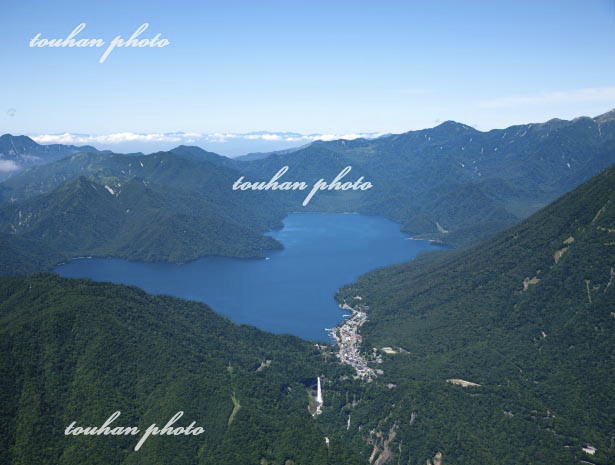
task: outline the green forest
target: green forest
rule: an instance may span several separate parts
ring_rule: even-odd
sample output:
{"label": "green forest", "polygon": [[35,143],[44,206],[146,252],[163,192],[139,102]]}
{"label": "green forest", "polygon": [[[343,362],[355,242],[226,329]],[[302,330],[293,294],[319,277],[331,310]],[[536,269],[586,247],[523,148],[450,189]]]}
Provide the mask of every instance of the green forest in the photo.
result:
{"label": "green forest", "polygon": [[[364,464],[358,455],[312,418],[308,411],[309,391],[318,376],[340,378],[345,370],[337,364],[324,362],[322,355],[314,345],[291,336],[275,336],[248,326],[239,326],[218,315],[203,304],[166,297],[151,296],[135,288],[59,278],[49,273],[24,277],[0,277],[0,380],[1,386],[0,463],[25,464],[251,464]],[[122,410],[120,425],[138,426],[143,430],[152,423],[163,424],[179,410],[186,411],[184,427],[193,420],[206,431],[201,436],[150,437],[137,453],[133,450],[139,438],[116,436],[63,436],[64,429],[74,420],[80,425],[101,425],[115,410]],[[240,407],[234,416],[234,398]],[[331,434],[327,448],[325,434]]]}
{"label": "green forest", "polygon": [[[424,457],[437,450],[443,453],[446,463],[577,463],[583,459],[598,464],[615,463],[615,271],[615,168],[611,168],[518,225],[467,251],[431,252],[410,263],[373,271],[339,292],[338,298],[346,301],[359,294],[370,305],[369,320],[362,329],[365,349],[386,347],[403,348],[397,355],[385,355],[380,382],[367,388],[374,398],[389,397],[377,407],[360,403],[353,415],[386,430],[397,424],[397,445],[406,447],[406,457]],[[459,378],[481,386],[461,387],[446,381]],[[591,458],[581,449],[589,444],[598,450]],[[411,426],[408,422],[411,412],[416,412],[416,420]],[[388,394],[381,384],[395,384]]]}

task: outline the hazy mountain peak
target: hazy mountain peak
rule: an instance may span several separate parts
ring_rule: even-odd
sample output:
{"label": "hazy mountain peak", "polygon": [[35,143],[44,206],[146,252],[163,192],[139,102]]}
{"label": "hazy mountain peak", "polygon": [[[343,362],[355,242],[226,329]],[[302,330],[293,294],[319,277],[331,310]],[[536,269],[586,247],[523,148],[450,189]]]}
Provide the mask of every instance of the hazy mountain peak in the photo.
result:
{"label": "hazy mountain peak", "polygon": [[603,123],[609,121],[615,120],[615,109],[613,109],[601,115],[595,117],[594,120],[599,123]]}
{"label": "hazy mountain peak", "polygon": [[0,152],[3,152],[12,150],[16,153],[21,152],[25,149],[30,149],[39,145],[36,142],[27,136],[23,135],[15,136],[11,134],[5,134],[0,137]]}
{"label": "hazy mountain peak", "polygon": [[31,166],[43,164],[59,160],[79,152],[91,152],[100,153],[97,149],[91,146],[85,146],[79,147],[71,145],[54,144],[48,145],[41,145],[29,137],[24,135],[15,136],[11,134],[5,134],[0,137],[0,158],[3,160],[0,164],[0,181],[2,181],[11,175]]}
{"label": "hazy mountain peak", "polygon": [[478,132],[476,129],[468,125],[451,120],[448,120],[434,127],[433,129],[451,131],[449,130]]}
{"label": "hazy mountain peak", "polygon": [[214,152],[208,151],[200,147],[191,145],[184,145],[182,144],[168,151],[175,154],[187,156],[199,159],[199,158],[206,159],[218,159],[229,158],[222,155],[220,155]]}

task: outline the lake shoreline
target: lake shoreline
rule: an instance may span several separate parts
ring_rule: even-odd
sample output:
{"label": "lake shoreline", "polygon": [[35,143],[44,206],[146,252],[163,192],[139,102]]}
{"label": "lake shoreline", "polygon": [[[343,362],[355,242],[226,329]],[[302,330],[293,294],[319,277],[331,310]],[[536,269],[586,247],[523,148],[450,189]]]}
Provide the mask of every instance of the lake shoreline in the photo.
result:
{"label": "lake shoreline", "polygon": [[344,320],[335,300],[336,292],[362,275],[380,267],[402,263],[412,259],[419,253],[441,247],[425,241],[408,241],[397,224],[381,217],[356,214],[303,212],[285,216],[283,229],[270,233],[285,249],[273,249],[259,257],[238,257],[208,256],[184,263],[152,262],[139,262],[118,258],[77,258],[55,267],[54,272],[60,276],[92,279],[136,286],[151,294],[164,294],[205,303],[218,313],[239,324],[248,324],[276,334],[292,334],[308,341],[331,343],[325,328],[338,327]]}

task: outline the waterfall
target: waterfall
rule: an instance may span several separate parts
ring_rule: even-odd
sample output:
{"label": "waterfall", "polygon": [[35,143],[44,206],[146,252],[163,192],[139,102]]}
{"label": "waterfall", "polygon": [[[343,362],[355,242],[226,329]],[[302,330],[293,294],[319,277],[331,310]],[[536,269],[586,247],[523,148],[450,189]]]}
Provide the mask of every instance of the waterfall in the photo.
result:
{"label": "waterfall", "polygon": [[322,413],[322,409],[323,401],[321,384],[320,377],[318,377],[317,380],[317,392],[315,400],[316,404],[316,409],[313,415],[318,415]]}

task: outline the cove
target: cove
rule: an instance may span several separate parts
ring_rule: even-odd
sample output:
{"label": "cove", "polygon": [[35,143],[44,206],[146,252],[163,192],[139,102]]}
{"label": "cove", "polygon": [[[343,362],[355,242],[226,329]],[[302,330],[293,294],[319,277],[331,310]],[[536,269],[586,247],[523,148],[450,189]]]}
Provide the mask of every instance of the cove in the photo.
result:
{"label": "cove", "polygon": [[284,250],[269,251],[267,259],[243,259],[209,256],[184,264],[134,262],[113,258],[94,258],[76,259],[55,268],[56,273],[63,277],[84,278],[138,286],[151,294],[165,294],[206,303],[217,312],[238,323],[249,324],[274,333],[290,333],[308,340],[331,341],[324,328],[331,328],[342,322],[343,314],[333,297],[341,286],[353,282],[361,275],[378,267],[408,261],[423,251],[446,248],[424,241],[408,240],[397,224],[383,218],[357,214],[293,213],[284,218],[284,228],[269,234],[284,245]]}

